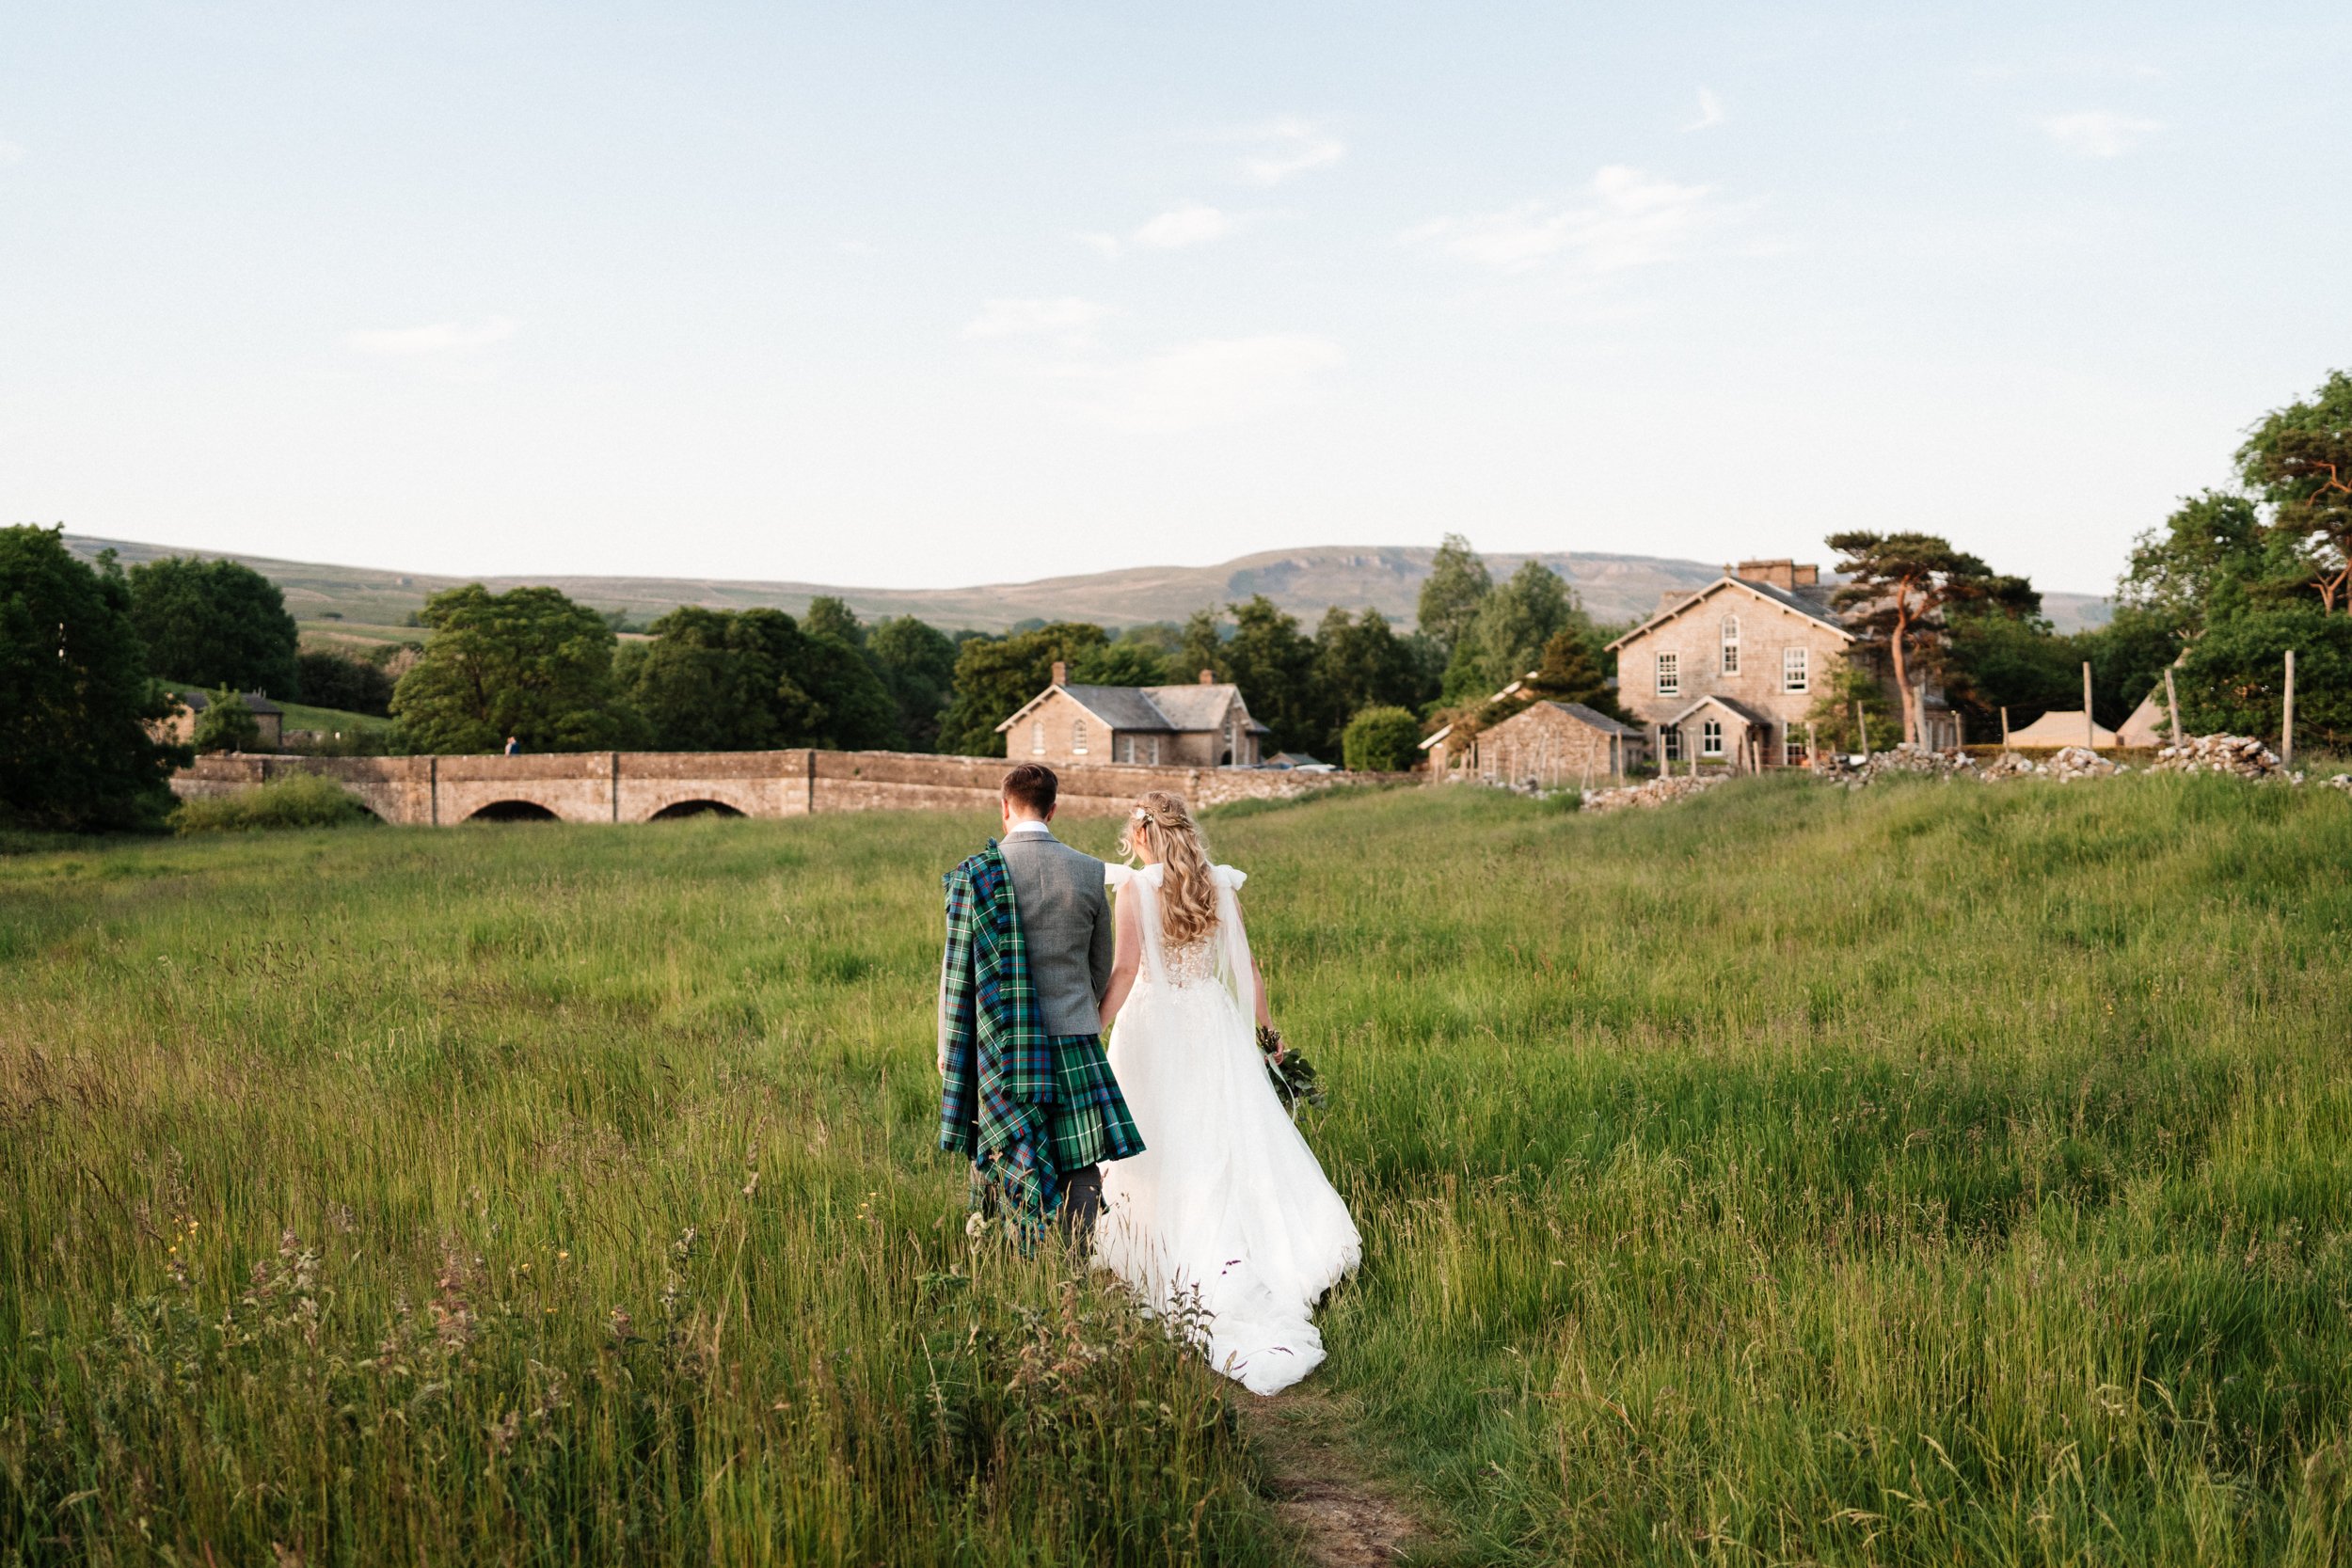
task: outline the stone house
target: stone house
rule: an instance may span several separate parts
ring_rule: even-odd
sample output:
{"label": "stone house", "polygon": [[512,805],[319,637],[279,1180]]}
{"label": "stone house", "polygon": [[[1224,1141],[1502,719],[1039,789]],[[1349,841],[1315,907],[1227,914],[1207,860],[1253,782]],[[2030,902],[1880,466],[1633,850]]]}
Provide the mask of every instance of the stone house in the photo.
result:
{"label": "stone house", "polygon": [[1034,761],[1057,768],[1106,764],[1195,768],[1258,766],[1270,731],[1251,717],[1237,686],[1215,682],[1212,672],[1203,670],[1197,684],[1128,688],[1069,683],[1065,663],[1054,664],[1052,684],[996,727],[1006,737],[1006,757],[1012,761]]}
{"label": "stone house", "polygon": [[[1470,738],[1463,765],[1468,774],[1494,784],[1550,789],[1623,777],[1626,769],[1641,761],[1646,744],[1643,734],[1582,704],[1540,700]],[[1446,750],[1453,725],[1422,743],[1432,756],[1432,775],[1441,775],[1448,763]],[[1497,697],[1515,695],[1518,682]]]}
{"label": "stone house", "polygon": [[[198,717],[209,705],[209,694],[200,688],[168,690],[166,695],[177,704],[169,715],[151,724],[150,729],[155,739],[170,744],[186,744],[192,737]],[[254,715],[259,731],[259,746],[275,752],[283,746],[283,709],[256,691],[240,694],[246,708]]]}
{"label": "stone house", "polygon": [[[1652,755],[1662,768],[1711,762],[1743,771],[1807,764],[1805,717],[1824,689],[1829,673],[1857,642],[1831,605],[1832,585],[1821,583],[1818,567],[1787,560],[1744,561],[1695,594],[1672,594],[1655,615],[1608,645],[1618,657],[1618,702],[1645,726]],[[1960,729],[1936,687],[1923,688],[1924,739],[1935,747],[1958,744]]]}

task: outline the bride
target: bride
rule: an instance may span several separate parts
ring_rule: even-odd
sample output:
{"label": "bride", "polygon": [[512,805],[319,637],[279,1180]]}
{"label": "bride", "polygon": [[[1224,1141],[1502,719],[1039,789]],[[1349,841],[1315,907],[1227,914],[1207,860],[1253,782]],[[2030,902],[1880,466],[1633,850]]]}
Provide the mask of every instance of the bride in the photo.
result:
{"label": "bride", "polygon": [[1136,1291],[1152,1309],[1165,1314],[1198,1307],[1203,1347],[1213,1366],[1259,1395],[1278,1393],[1309,1374],[1326,1354],[1311,1315],[1319,1297],[1359,1261],[1360,1241],[1350,1216],[1270,1085],[1253,1025],[1272,1026],[1235,898],[1245,874],[1213,863],[1183,800],[1152,791],[1132,814],[1120,846],[1141,867],[1107,866],[1107,879],[1117,891],[1115,967],[1102,1012],[1110,1064],[1145,1143],[1144,1152],[1104,1168],[1104,1212],[1096,1231],[1095,1259]]}

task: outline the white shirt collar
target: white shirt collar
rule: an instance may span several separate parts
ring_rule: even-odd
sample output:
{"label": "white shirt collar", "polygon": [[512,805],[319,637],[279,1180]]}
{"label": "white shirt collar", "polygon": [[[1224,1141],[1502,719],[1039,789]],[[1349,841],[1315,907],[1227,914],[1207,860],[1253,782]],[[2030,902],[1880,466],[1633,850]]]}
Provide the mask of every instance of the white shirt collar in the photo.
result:
{"label": "white shirt collar", "polygon": [[1052,836],[1050,826],[1046,822],[1036,819],[1024,819],[1015,823],[1006,831],[1006,838],[1019,835]]}

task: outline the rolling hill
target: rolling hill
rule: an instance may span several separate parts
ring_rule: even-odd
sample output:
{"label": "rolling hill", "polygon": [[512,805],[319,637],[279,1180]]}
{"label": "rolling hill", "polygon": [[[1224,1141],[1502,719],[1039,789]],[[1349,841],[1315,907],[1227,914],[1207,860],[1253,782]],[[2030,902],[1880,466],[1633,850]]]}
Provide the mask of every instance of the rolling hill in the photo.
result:
{"label": "rolling hill", "polygon": [[[87,559],[112,547],[127,564],[176,554],[230,555],[278,582],[294,615],[312,633],[366,640],[403,636],[407,619],[435,592],[478,579],[496,592],[527,584],[552,585],[585,604],[647,620],[683,603],[720,609],[775,607],[798,613],[818,594],[838,594],[864,619],[913,614],[944,628],[1001,631],[1028,619],[1092,621],[1112,627],[1156,621],[1180,621],[1195,610],[1263,594],[1311,625],[1330,606],[1376,610],[1407,626],[1435,551],[1427,546],[1327,546],[1261,552],[1211,566],[1152,566],[956,589],[855,588],[781,580],[647,578],[548,574],[474,578],[288,561],[68,534],[67,545]],[[1664,594],[1701,587],[1719,574],[1720,565],[1687,560],[1593,552],[1545,552],[1533,557],[1563,575],[1596,618],[1607,624],[1632,621],[1652,612]],[[2061,631],[2106,619],[2106,602],[2090,594],[2049,594],[2044,606]],[[1529,556],[1490,552],[1487,563],[1500,579]]]}

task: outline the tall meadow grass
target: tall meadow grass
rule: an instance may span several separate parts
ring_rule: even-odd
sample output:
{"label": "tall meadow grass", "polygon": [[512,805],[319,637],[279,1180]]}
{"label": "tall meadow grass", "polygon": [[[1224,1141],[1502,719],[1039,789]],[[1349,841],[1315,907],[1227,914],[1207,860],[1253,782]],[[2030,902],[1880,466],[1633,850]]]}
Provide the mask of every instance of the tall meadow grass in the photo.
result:
{"label": "tall meadow grass", "polygon": [[[1214,848],[1253,873],[1246,899],[1278,1016],[1334,1091],[1308,1130],[1366,1231],[1366,1268],[1327,1304],[1325,1390],[1362,1456],[1434,1526],[1424,1555],[1465,1562],[2330,1562],[2348,1555],[2352,1037],[2352,801],[2217,778],[2064,785],[1740,784],[1668,811],[1587,818],[1471,789],[1393,792],[1209,818]],[[877,816],[794,821],[320,832],[62,848],[0,863],[0,1561],[1274,1562],[1289,1559],[1231,1392],[1068,1264],[964,1235],[961,1175],[930,1148],[938,876],[987,831],[979,819]],[[1065,835],[1105,853],[1107,825]]]}

